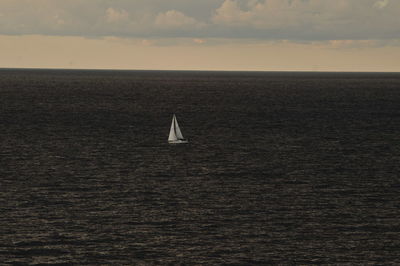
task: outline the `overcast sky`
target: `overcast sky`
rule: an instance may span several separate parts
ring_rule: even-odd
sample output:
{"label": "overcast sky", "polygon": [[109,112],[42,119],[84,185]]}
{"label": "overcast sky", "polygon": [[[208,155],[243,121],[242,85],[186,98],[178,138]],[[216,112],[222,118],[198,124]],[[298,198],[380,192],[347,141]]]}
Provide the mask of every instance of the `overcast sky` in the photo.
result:
{"label": "overcast sky", "polygon": [[400,0],[0,0],[0,67],[112,68],[145,69],[198,69],[243,70],[323,70],[346,71],[400,71]]}

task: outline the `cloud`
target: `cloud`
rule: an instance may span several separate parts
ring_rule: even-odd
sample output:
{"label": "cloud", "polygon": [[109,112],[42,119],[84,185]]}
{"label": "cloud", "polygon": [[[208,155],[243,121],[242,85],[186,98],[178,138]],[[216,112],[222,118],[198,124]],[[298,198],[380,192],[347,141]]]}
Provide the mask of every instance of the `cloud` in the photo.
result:
{"label": "cloud", "polygon": [[119,10],[109,7],[106,11],[106,17],[107,21],[111,23],[116,22],[126,21],[129,19],[129,15],[127,11],[122,9],[123,10]]}
{"label": "cloud", "polygon": [[330,48],[358,48],[363,47],[361,48],[372,47],[379,47],[380,45],[380,43],[378,41],[374,40],[330,40],[328,43]]}
{"label": "cloud", "polygon": [[241,0],[225,0],[221,6],[215,11],[212,21],[221,27],[228,28],[239,34],[267,39],[317,40],[342,39],[397,38],[400,28],[400,22],[397,18],[400,11],[400,0],[394,4],[390,2],[392,9],[381,13],[379,9],[383,9],[389,4],[389,0],[337,0],[333,1],[325,0],[284,0],[246,1],[245,9],[240,6]]}
{"label": "cloud", "polygon": [[379,8],[377,9],[382,9],[386,7],[389,3],[389,0],[381,0],[376,2],[375,1],[374,7]]}
{"label": "cloud", "polygon": [[183,28],[187,28],[191,27],[195,28],[200,26],[200,23],[198,22],[193,18],[187,16],[181,12],[180,12],[176,10],[170,10],[166,12],[158,14],[155,20],[155,25],[160,28],[178,28],[176,29]]}
{"label": "cloud", "polygon": [[80,0],[0,0],[0,34],[15,35],[33,34],[96,37],[116,36],[120,37],[148,39],[161,38],[184,38],[199,39],[216,38],[276,40],[310,41],[327,40],[373,40],[398,39],[400,35],[400,21],[398,17],[400,10],[400,1],[382,0],[222,0],[112,0],[98,0],[94,1]]}
{"label": "cloud", "polygon": [[205,44],[207,41],[203,39],[200,39],[197,38],[193,39],[193,42],[197,44]]}
{"label": "cloud", "polygon": [[216,24],[222,24],[227,25],[234,26],[239,24],[248,23],[251,18],[253,17],[254,13],[254,11],[245,11],[241,10],[237,1],[230,0],[226,0],[215,12],[216,13],[214,17],[213,18],[213,22]]}

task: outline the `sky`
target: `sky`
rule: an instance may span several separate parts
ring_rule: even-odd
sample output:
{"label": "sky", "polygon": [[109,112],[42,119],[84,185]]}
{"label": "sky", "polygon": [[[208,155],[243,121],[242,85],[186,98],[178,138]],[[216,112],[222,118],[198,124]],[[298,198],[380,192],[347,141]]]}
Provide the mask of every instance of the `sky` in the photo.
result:
{"label": "sky", "polygon": [[188,70],[309,71],[400,71],[400,0],[123,0],[0,0],[0,68],[55,68]]}

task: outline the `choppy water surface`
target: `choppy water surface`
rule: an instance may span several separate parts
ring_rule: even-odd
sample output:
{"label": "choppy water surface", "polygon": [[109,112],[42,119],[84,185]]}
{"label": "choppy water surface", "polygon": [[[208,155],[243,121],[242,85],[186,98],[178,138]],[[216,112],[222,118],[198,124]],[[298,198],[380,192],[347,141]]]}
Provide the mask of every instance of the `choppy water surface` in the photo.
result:
{"label": "choppy water surface", "polygon": [[[164,72],[0,70],[0,261],[5,264],[162,264],[236,264],[244,265],[277,263],[318,264],[400,264],[400,177],[400,74]],[[173,146],[166,144],[172,113],[176,113],[184,135],[191,140],[189,145]]]}

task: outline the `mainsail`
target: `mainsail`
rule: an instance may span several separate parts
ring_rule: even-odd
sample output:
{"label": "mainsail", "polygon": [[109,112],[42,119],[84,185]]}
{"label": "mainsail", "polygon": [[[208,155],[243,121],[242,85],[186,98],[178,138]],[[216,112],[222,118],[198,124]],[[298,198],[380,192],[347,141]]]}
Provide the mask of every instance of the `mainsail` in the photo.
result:
{"label": "mainsail", "polygon": [[172,123],[171,125],[170,132],[169,136],[168,141],[176,141],[178,139],[176,135],[175,124],[175,115],[173,115]]}

